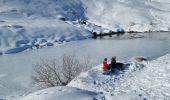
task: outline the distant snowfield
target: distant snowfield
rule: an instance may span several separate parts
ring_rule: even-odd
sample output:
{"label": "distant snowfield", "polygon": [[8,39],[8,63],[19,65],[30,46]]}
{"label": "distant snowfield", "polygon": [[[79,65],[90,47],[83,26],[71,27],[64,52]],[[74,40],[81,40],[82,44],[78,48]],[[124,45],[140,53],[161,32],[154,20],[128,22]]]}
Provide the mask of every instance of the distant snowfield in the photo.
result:
{"label": "distant snowfield", "polygon": [[82,1],[86,6],[86,15],[89,21],[110,29],[122,28],[127,31],[142,31],[140,32],[148,31],[161,30],[163,29],[168,30],[170,23],[170,18],[169,20],[170,12],[169,8],[170,2],[167,0],[122,0],[82,0]]}
{"label": "distant snowfield", "polygon": [[[65,0],[23,0],[25,1],[17,0],[1,0],[0,3],[0,55],[7,54],[16,53],[21,52],[28,49],[34,49],[38,47],[50,46],[57,45],[61,43],[66,42],[91,38],[91,32],[96,31],[96,27],[99,33],[106,29],[115,31],[119,30],[143,32],[148,31],[169,31],[170,23],[170,9],[169,11],[170,2],[163,0],[103,0],[73,0],[69,1]],[[74,21],[89,21],[92,25],[83,26],[75,24]]]}

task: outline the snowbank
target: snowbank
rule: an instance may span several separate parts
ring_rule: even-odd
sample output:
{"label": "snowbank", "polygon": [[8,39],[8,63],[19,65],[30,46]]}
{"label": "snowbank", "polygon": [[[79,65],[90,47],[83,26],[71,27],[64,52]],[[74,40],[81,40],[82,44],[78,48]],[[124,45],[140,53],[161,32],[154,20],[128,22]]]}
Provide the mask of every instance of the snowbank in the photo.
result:
{"label": "snowbank", "polygon": [[87,91],[76,88],[70,87],[52,87],[54,88],[50,88],[42,90],[39,91],[28,95],[28,96],[18,99],[19,100],[81,100],[79,99],[84,100],[102,100],[102,94],[98,94],[94,92]]}

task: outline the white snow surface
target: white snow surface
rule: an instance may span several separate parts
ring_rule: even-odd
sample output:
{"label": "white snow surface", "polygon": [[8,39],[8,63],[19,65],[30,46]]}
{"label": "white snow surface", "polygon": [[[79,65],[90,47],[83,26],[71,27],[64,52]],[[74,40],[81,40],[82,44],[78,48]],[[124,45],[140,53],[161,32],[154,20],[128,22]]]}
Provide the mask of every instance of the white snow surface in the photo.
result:
{"label": "white snow surface", "polygon": [[91,36],[89,32],[87,30],[73,26],[59,20],[50,19],[46,19],[42,18],[42,19],[23,20],[19,20],[13,21],[8,24],[11,26],[8,26],[4,24],[1,26],[0,27],[0,46],[3,52],[7,54],[12,53],[16,53],[22,51],[22,49],[31,49],[37,44],[43,47],[44,46],[46,46],[51,43],[53,45],[64,42],[64,41],[69,42],[69,41],[85,39]]}
{"label": "white snow surface", "polygon": [[169,20],[170,13],[168,12],[170,12],[169,8],[170,2],[169,0],[82,0],[85,5],[86,9],[86,14],[87,18],[89,21],[110,29],[121,28],[122,28],[127,31],[142,31],[140,32],[147,31],[151,31],[158,30],[164,27],[166,29],[168,29],[170,24],[170,18]]}
{"label": "white snow surface", "polygon": [[42,90],[38,91],[27,96],[16,100],[81,100],[79,99],[84,100],[102,100],[102,94],[100,94],[93,92],[88,91],[79,89],[78,88],[68,87],[63,87],[59,86],[61,87],[55,87]]}
{"label": "white snow surface", "polygon": [[38,44],[38,47],[51,46],[59,44],[65,42],[80,40],[85,39],[91,37],[91,35],[89,31],[83,28],[77,27],[66,22],[61,19],[63,18],[69,21],[73,21],[80,19],[85,20],[84,13],[84,9],[82,6],[81,2],[78,0],[69,0],[71,1],[63,0],[11,0],[0,0],[0,55],[5,54],[17,53],[23,51],[27,49],[34,49]]}
{"label": "white snow surface", "polygon": [[[0,55],[5,54],[15,53],[23,51],[27,49],[32,49],[38,44],[40,47],[57,45],[59,43],[72,41],[77,40],[85,39],[91,37],[90,31],[100,31],[104,32],[109,29],[115,31],[119,30],[144,32],[147,31],[168,31],[170,24],[170,9],[169,11],[170,1],[168,0],[108,0],[0,0]],[[83,26],[81,25],[75,25],[74,21],[78,21],[76,20],[83,21],[89,21],[88,25]],[[63,21],[63,17],[65,20],[67,21]]]}
{"label": "white snow surface", "polygon": [[91,91],[99,92],[103,92],[107,94],[105,96],[106,100],[141,100],[145,99],[154,100],[166,100],[170,99],[170,54],[164,56],[152,61],[139,63],[135,62],[133,62],[125,72],[121,74],[105,75],[102,74],[102,65],[97,66],[90,70],[91,71],[85,72],[83,73],[72,81],[68,86],[76,87],[79,88]]}

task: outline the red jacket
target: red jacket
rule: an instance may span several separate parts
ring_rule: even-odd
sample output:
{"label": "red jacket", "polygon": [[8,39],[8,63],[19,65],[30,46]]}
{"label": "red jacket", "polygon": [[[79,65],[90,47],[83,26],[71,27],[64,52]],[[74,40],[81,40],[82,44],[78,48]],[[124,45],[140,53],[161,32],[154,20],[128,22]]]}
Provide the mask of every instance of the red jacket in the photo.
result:
{"label": "red jacket", "polygon": [[103,70],[107,70],[108,69],[108,65],[107,61],[103,61]]}

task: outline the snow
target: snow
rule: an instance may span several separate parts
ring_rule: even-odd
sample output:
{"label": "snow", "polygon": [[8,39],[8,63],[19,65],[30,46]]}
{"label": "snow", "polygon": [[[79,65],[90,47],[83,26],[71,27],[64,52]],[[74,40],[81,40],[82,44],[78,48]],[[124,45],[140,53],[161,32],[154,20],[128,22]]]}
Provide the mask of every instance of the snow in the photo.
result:
{"label": "snow", "polygon": [[129,67],[129,69],[122,74],[118,75],[103,75],[102,72],[102,68],[101,70],[102,65],[97,66],[90,70],[90,71],[83,73],[72,81],[68,86],[71,86],[87,90],[98,92],[103,92],[107,93],[105,96],[110,99],[107,100],[115,100],[113,99],[122,100],[134,100],[138,99],[139,100],[144,99],[155,100],[168,100],[170,97],[170,73],[169,75],[170,67],[169,69],[170,63],[170,54],[168,54],[155,60],[146,62],[138,63],[132,63]]}
{"label": "snow", "polygon": [[[130,30],[136,31],[143,32],[151,30],[151,31],[155,31],[159,30],[159,28],[163,27],[168,29],[170,24],[169,21],[169,9],[168,9],[170,4],[169,1],[161,0],[103,0],[82,0],[85,5],[86,9],[86,16],[88,20],[89,21],[96,24],[101,26],[107,28],[114,30],[116,28],[122,28],[126,31],[132,31]],[[155,25],[153,25],[150,23],[155,23]],[[133,25],[130,23],[134,23]],[[158,28],[158,29],[155,28],[159,27]]]}
{"label": "snow", "polygon": [[[44,57],[52,55],[52,56],[57,55],[57,57],[63,53],[77,53],[81,55],[84,54],[89,54],[95,57],[100,54],[102,55],[97,58],[98,61],[105,56],[119,54],[121,59],[127,59],[133,55],[138,56],[144,56],[146,55],[150,57],[161,55],[169,52],[169,37],[162,35],[158,35],[162,38],[153,37],[149,38],[149,43],[146,45],[142,40],[130,41],[126,41],[126,39],[132,38],[133,39],[137,37],[135,35],[131,35],[127,38],[125,34],[121,39],[125,39],[123,43],[119,41],[120,38],[113,37],[117,43],[110,47],[110,41],[104,40],[102,41],[104,46],[99,46],[98,41],[96,47],[92,44],[76,44],[75,42],[67,48],[63,47],[59,48],[47,49],[40,51],[28,52],[17,55],[8,56],[5,54],[10,54],[17,53],[28,50],[37,49],[50,46],[57,46],[72,41],[84,40],[92,37],[91,32],[103,33],[107,33],[111,31],[115,31],[122,30],[127,32],[132,31],[137,32],[160,31],[169,31],[170,27],[170,0],[0,0],[0,58],[1,65],[0,76],[1,82],[0,86],[1,90],[1,95],[14,95],[10,93],[21,94],[18,92],[29,91],[27,87],[30,87],[30,81],[28,77],[31,71],[31,64],[35,63],[39,57],[43,56]],[[118,73],[120,75],[111,75],[111,77],[101,75],[101,64],[88,72],[85,72],[69,84],[74,86],[72,87],[77,87],[88,90],[98,92],[102,91],[106,93],[106,99],[123,99],[122,97],[133,99],[145,99],[143,98],[152,99],[170,99],[169,86],[169,69],[169,54],[154,61],[149,62],[137,63],[132,61],[130,62],[125,62],[132,64],[124,74]],[[104,53],[102,52],[109,47],[112,49]],[[84,96],[84,94],[88,94],[91,98],[91,93],[87,92],[79,96]],[[137,35],[138,38],[143,38],[145,35]],[[159,39],[154,41],[150,38],[154,38]],[[137,49],[136,50],[128,49],[133,47]],[[86,79],[85,81],[81,82],[81,78]],[[136,42],[135,44],[129,45],[131,42]],[[36,94],[32,97],[38,98]],[[126,48],[127,50],[122,51],[120,50]],[[74,93],[73,96],[78,94]],[[24,61],[30,61],[28,63]]]}
{"label": "snow", "polygon": [[[136,63],[130,63],[130,62],[125,65],[127,71],[123,74],[122,73],[122,72],[117,71],[113,73],[110,75],[103,75],[102,65],[97,66],[92,69],[89,71],[82,74],[70,83],[69,84],[68,86],[71,86],[81,88],[87,90],[89,90],[97,92],[113,92],[115,89],[115,82],[125,75],[127,74],[127,75],[137,70],[138,69],[144,68],[142,67],[144,66]],[[130,64],[130,66],[127,65]]]}
{"label": "snow", "polygon": [[0,37],[1,43],[0,45],[2,48],[1,52],[2,51],[7,54],[11,53],[15,53],[26,50],[27,49],[31,49],[37,44],[41,46],[41,47],[51,45],[56,45],[61,42],[66,41],[73,41],[79,40],[86,39],[89,37],[91,37],[90,32],[84,29],[75,27],[64,22],[58,20],[46,19],[37,19],[35,20],[26,20],[29,22],[24,22],[23,24],[22,20],[12,21],[14,22],[10,23],[10,26],[7,26],[3,25],[0,29],[1,32]]}
{"label": "snow", "polygon": [[[169,15],[170,17],[169,10],[169,5],[170,5],[169,1],[159,0],[103,0],[70,0],[72,1],[64,0],[22,0],[24,1],[16,0],[1,0],[0,3],[0,55],[5,54],[17,53],[25,50],[54,45],[55,46],[66,41],[67,42],[85,39],[92,37],[90,31],[97,31],[97,33],[102,33],[111,31],[123,30],[127,32],[132,31],[138,32],[159,31],[169,31],[170,22]],[[81,21],[87,22],[88,24],[82,25]],[[45,39],[48,42],[38,43]],[[81,23],[75,23],[75,21],[80,22]],[[21,42],[19,41],[28,41],[26,42]]]}
{"label": "snow", "polygon": [[102,100],[102,94],[97,93],[83,90],[77,88],[69,87],[63,87],[59,86],[61,87],[55,87],[42,90],[36,92],[28,95],[29,96],[27,96],[16,100],[57,100],[55,99],[60,100],[81,100],[79,99],[84,100]]}
{"label": "snow", "polygon": [[[16,0],[10,1],[12,0],[1,0],[0,3],[0,55],[5,54],[17,53],[28,49],[33,49],[39,47],[58,45],[59,44],[65,42],[80,40],[90,38],[91,36],[90,32],[88,30],[71,25],[60,19],[63,18],[70,21],[74,21],[79,19],[81,20],[85,20],[84,13],[84,9],[81,2],[76,0],[67,1],[63,0],[52,0],[48,1],[44,0],[23,0],[25,1]],[[44,40],[47,42],[42,42]],[[45,7],[46,9],[43,8]]]}

